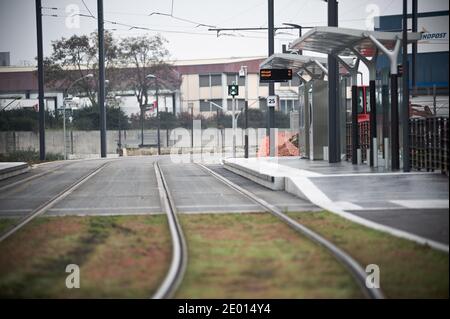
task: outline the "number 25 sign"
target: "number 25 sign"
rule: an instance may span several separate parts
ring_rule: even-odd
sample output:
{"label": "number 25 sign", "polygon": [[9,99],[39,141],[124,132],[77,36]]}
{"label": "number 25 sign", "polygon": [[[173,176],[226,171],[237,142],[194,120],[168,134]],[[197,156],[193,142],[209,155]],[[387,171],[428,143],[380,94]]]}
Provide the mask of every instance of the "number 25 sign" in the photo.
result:
{"label": "number 25 sign", "polygon": [[275,107],[275,109],[278,105],[278,96],[274,95],[272,96],[268,96],[267,99],[267,106],[270,107]]}

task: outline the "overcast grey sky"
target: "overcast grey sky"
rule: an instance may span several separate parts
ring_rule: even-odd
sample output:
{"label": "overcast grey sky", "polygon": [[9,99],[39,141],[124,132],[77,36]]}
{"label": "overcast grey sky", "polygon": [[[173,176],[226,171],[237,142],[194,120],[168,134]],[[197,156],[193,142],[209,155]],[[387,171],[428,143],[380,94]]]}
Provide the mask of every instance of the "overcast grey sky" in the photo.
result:
{"label": "overcast grey sky", "polygon": [[[146,33],[155,34],[159,32],[169,41],[167,46],[171,53],[172,58],[180,60],[187,59],[263,55],[267,55],[267,45],[266,32],[244,32],[221,36],[217,38],[215,32],[208,32],[206,27],[164,16],[148,15],[152,12],[170,13],[172,9],[172,0],[104,0],[105,19],[131,25],[149,28],[162,31],[144,31],[106,23],[105,29],[118,29],[114,32],[117,37]],[[267,26],[267,0],[173,0],[173,16],[217,27],[254,27]],[[35,13],[34,0],[0,0],[0,51],[11,51],[11,64],[20,64],[24,61],[34,62],[36,51]],[[51,41],[76,34],[89,34],[97,29],[96,20],[89,18],[79,17],[79,28],[73,18],[66,18],[72,13],[65,10],[79,8],[81,14],[90,14],[81,0],[42,0],[43,7],[57,7],[57,10],[44,9],[44,14],[55,14],[59,17],[43,16],[44,54],[51,54]],[[340,26],[354,28],[366,29],[370,28],[369,18],[378,12],[382,15],[397,14],[401,13],[401,0],[340,0],[339,7]],[[309,26],[326,25],[326,3],[321,0],[275,0],[275,25],[288,22]],[[448,0],[419,0],[419,11],[431,11],[448,10]],[[291,35],[279,32],[276,38],[276,51],[280,51],[282,45],[295,39],[295,32]],[[96,16],[96,0],[84,0],[89,10]]]}

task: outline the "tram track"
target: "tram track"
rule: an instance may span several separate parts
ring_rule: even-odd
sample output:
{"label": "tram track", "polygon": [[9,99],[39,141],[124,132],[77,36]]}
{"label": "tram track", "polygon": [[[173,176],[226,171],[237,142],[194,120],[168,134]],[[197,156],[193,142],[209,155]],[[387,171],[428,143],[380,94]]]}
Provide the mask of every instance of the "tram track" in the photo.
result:
{"label": "tram track", "polygon": [[172,260],[168,271],[162,283],[152,297],[154,299],[164,299],[173,297],[182,281],[186,270],[188,255],[186,242],[177,214],[175,203],[171,194],[163,172],[159,165],[158,161],[154,161],[154,165],[160,196],[161,205],[166,212],[172,240]]}
{"label": "tram track", "polygon": [[[8,229],[0,235],[0,243],[6,239],[12,235],[25,226],[35,218],[40,215],[44,214],[46,212],[52,207],[65,198],[98,173],[111,163],[109,161],[104,163],[103,163],[87,173],[73,183],[51,198],[37,207],[24,217],[18,221],[15,225]],[[48,174],[58,169],[61,165],[56,168],[44,173],[45,174],[31,176],[30,178],[18,181],[14,186],[31,181],[38,177]]]}
{"label": "tram track", "polygon": [[279,209],[258,196],[236,184],[202,164],[197,163],[198,166],[215,178],[236,191],[256,203],[266,211],[274,215],[293,229],[317,244],[323,247],[350,272],[352,276],[366,297],[372,299],[384,299],[384,295],[381,289],[374,289],[366,287],[366,282],[367,274],[361,265],[352,257],[344,251],[317,233],[288,216]]}

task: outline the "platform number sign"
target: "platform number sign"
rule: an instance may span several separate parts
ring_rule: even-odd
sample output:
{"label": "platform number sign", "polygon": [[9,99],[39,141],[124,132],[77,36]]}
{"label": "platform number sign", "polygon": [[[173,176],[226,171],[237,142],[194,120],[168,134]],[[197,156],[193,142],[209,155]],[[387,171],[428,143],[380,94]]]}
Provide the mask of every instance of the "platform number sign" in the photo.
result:
{"label": "platform number sign", "polygon": [[234,84],[228,85],[228,95],[230,95],[234,97],[237,95],[239,95],[239,86],[237,84],[233,83]]}
{"label": "platform number sign", "polygon": [[268,96],[267,99],[267,107],[272,107],[277,108],[278,104],[278,96],[274,95],[272,96]]}

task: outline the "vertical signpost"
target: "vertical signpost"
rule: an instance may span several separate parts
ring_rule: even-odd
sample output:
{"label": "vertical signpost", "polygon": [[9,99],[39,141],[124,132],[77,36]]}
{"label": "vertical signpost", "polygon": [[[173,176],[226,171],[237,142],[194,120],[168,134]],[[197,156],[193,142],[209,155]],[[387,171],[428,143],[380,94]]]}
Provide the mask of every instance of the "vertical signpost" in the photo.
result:
{"label": "vertical signpost", "polygon": [[237,157],[236,156],[236,115],[235,117],[236,101],[235,96],[240,94],[239,93],[239,87],[234,81],[233,84],[229,85],[228,88],[228,95],[232,96],[232,129],[233,141],[232,150],[233,158]]}
{"label": "vertical signpost", "polygon": [[[268,0],[268,56],[270,57],[274,52],[274,0]],[[269,156],[275,156],[275,144],[273,130],[275,123],[274,119],[275,113],[275,108],[267,106],[268,127],[267,134],[269,138]],[[269,83],[269,96],[273,96],[275,93],[275,88],[274,83]]]}
{"label": "vertical signpost", "polygon": [[38,88],[39,110],[39,138],[40,160],[45,160],[46,155],[45,146],[45,116],[44,93],[44,80],[43,57],[43,51],[42,18],[42,9],[41,0],[36,0],[35,4],[36,6],[36,16],[37,38],[37,47],[38,69]]}

